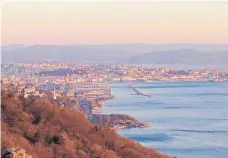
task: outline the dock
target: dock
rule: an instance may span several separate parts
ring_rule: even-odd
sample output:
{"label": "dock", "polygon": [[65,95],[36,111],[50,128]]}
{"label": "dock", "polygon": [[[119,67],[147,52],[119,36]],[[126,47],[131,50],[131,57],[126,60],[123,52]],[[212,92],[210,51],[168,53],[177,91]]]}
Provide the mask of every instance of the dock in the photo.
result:
{"label": "dock", "polygon": [[135,90],[136,94],[136,95],[140,95],[144,96],[151,97],[151,95],[145,94],[141,92],[135,88],[130,85],[129,87],[133,89],[134,92]]}

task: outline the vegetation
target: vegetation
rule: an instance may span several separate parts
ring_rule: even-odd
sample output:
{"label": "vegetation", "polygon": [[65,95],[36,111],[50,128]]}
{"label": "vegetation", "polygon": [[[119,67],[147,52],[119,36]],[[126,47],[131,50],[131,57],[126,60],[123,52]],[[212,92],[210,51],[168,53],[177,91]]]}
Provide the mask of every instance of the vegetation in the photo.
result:
{"label": "vegetation", "polygon": [[93,125],[89,122],[83,113],[74,109],[65,108],[61,108],[51,103],[48,99],[36,98],[32,97],[26,98],[17,95],[11,92],[2,91],[1,102],[1,112],[2,116],[1,118],[2,124],[1,141],[2,151],[11,148],[22,148],[26,150],[26,153],[30,154],[34,158],[40,157],[45,158],[101,158],[129,157],[130,158],[166,158],[167,156],[158,152],[154,149],[146,148],[135,142],[127,138],[119,136],[114,130]]}

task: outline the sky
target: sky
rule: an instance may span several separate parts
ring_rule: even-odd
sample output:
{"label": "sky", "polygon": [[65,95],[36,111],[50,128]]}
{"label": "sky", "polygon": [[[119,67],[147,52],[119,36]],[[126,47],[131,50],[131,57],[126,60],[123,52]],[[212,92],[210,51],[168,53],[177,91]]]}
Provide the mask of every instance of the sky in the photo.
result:
{"label": "sky", "polygon": [[1,35],[2,45],[18,44],[33,45],[37,44],[56,45],[79,44],[102,44],[137,43],[153,44],[170,43],[201,43],[228,44],[228,2],[182,2],[178,1],[174,2],[160,2],[156,1],[152,2],[146,1],[142,2],[132,1],[93,1],[81,2],[45,1],[28,2],[7,2],[3,3],[2,9],[2,26]]}

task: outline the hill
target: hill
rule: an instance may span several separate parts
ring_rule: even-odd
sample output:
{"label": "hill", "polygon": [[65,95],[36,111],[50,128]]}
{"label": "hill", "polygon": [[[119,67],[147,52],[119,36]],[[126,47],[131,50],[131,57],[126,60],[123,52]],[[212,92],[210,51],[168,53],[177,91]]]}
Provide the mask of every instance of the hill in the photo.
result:
{"label": "hill", "polygon": [[228,56],[228,45],[226,44],[172,44],[106,44],[102,45],[32,45],[34,46],[17,45],[1,46],[2,62],[23,61],[37,61],[50,60],[63,61],[86,62],[109,62],[114,61],[118,63],[131,63],[136,64],[140,63],[153,64],[175,64],[181,61],[192,64],[213,65],[219,62],[214,58],[219,58],[222,64],[226,63]]}
{"label": "hill", "polygon": [[162,65],[169,64],[177,64],[196,65],[210,66],[219,65],[227,65],[228,57],[228,51],[219,51],[211,50],[206,51],[191,49],[179,49],[177,50],[161,51],[145,53],[145,54],[132,57],[129,59],[129,63],[140,64],[164,64]]}
{"label": "hill", "polygon": [[2,151],[11,148],[21,148],[26,150],[26,153],[30,154],[34,158],[42,157],[43,158],[86,158],[128,158],[167,158],[170,157],[150,148],[146,148],[139,144],[125,137],[122,137],[113,130],[93,125],[89,122],[84,114],[75,109],[61,108],[51,103],[49,99],[31,97],[25,98],[21,96],[17,96],[13,93],[2,90],[1,103],[1,121],[2,125],[1,140]]}
{"label": "hill", "polygon": [[[127,59],[132,55],[129,51],[116,48],[112,48],[90,45],[73,45],[68,46],[48,45],[43,45],[25,46],[17,45],[15,46],[6,46],[2,47],[2,61],[4,62],[15,61],[27,61],[48,60],[73,61],[77,62],[102,61],[122,61]],[[123,54],[120,57],[119,54]]]}

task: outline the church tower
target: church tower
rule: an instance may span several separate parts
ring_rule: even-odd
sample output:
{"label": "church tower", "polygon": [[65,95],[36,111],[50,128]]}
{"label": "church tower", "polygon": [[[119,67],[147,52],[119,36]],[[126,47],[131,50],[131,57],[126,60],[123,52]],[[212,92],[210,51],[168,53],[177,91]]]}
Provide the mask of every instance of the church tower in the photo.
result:
{"label": "church tower", "polygon": [[55,87],[54,85],[53,97],[54,100],[58,99],[56,97]]}
{"label": "church tower", "polygon": [[65,77],[65,82],[68,83],[69,83],[70,79],[70,75],[68,73]]}

